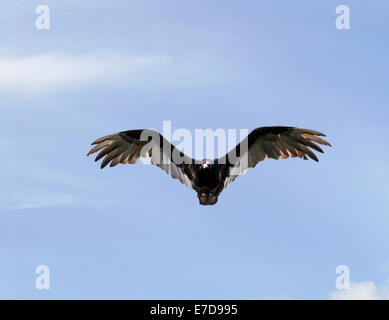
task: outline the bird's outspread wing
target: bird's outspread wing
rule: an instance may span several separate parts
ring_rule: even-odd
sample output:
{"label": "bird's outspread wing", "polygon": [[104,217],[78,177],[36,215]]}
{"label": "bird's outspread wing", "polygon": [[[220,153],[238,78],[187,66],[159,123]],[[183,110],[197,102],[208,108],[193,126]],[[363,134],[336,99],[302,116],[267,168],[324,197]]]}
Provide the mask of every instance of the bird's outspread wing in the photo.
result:
{"label": "bird's outspread wing", "polygon": [[230,167],[228,176],[225,181],[225,186],[236,179],[236,177],[242,174],[249,168],[254,168],[260,162],[267,158],[278,159],[282,159],[298,157],[307,160],[307,156],[315,161],[319,161],[317,157],[311,149],[324,153],[318,144],[329,146],[331,145],[319,136],[326,136],[322,133],[314,130],[297,128],[295,127],[275,126],[273,127],[262,127],[254,129],[248,136],[225,156],[217,161],[224,162]]}
{"label": "bird's outspread wing", "polygon": [[151,157],[151,163],[158,166],[175,179],[177,179],[182,183],[192,188],[190,165],[194,160],[181,152],[171,144],[160,134],[157,131],[149,129],[134,130],[124,131],[102,137],[93,142],[94,147],[89,151],[88,156],[100,150],[95,160],[96,162],[104,157],[100,167],[103,168],[108,164],[112,167],[118,164],[135,164],[140,157]]}

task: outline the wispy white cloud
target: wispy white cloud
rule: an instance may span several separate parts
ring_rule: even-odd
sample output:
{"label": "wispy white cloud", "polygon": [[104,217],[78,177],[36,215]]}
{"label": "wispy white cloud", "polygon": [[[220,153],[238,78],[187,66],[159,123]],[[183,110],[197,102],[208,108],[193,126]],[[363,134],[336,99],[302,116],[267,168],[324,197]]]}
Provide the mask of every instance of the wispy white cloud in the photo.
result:
{"label": "wispy white cloud", "polygon": [[22,92],[34,94],[56,90],[67,89],[95,83],[101,81],[112,81],[116,76],[121,83],[135,85],[151,83],[156,83],[164,84],[173,82],[178,84],[201,77],[207,74],[207,64],[201,59],[187,58],[174,58],[167,56],[147,56],[125,55],[108,52],[97,52],[93,53],[77,55],[73,54],[54,53],[17,57],[0,55],[0,90]]}
{"label": "wispy white cloud", "polygon": [[0,196],[0,209],[7,210],[20,210],[37,209],[55,207],[96,207],[100,208],[117,204],[117,200],[110,197],[105,197],[96,199],[92,197],[91,192],[89,193],[84,190],[76,190],[72,193],[64,190],[37,189],[32,187],[21,188],[15,189],[16,188],[6,189],[2,188]]}
{"label": "wispy white cloud", "polygon": [[10,90],[34,92],[39,91],[45,91],[61,87],[75,86],[108,77],[108,78],[123,72],[130,72],[134,75],[168,63],[168,58],[164,57],[145,58],[143,57],[124,57],[111,54],[69,55],[53,53],[47,54],[23,57],[11,58],[0,58],[0,88]]}
{"label": "wispy white cloud", "polygon": [[31,209],[52,207],[59,206],[67,206],[75,204],[75,198],[73,195],[69,194],[54,193],[49,191],[27,190],[23,191],[20,190],[16,193],[6,193],[4,198],[2,202],[4,209],[16,210]]}
{"label": "wispy white cloud", "polygon": [[385,286],[377,287],[375,283],[370,281],[366,281],[368,282],[364,282],[352,283],[350,285],[350,289],[346,290],[341,290],[330,292],[330,299],[335,300],[385,300],[389,299],[389,287]]}
{"label": "wispy white cloud", "polygon": [[95,179],[85,176],[77,175],[47,166],[42,167],[38,164],[27,163],[23,164],[17,161],[12,162],[3,162],[0,171],[0,175],[3,179],[0,182],[0,209],[9,210],[21,210],[54,207],[101,207],[113,205],[118,200],[109,196],[100,197],[96,197],[96,193],[101,192],[107,185],[99,186]]}

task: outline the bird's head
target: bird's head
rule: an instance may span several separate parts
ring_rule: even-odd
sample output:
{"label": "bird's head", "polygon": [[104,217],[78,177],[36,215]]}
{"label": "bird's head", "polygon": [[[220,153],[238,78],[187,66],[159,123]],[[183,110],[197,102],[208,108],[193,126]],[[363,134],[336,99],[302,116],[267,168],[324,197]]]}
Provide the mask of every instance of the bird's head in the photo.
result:
{"label": "bird's head", "polygon": [[202,170],[203,169],[210,168],[212,165],[211,161],[207,159],[204,159],[201,165]]}

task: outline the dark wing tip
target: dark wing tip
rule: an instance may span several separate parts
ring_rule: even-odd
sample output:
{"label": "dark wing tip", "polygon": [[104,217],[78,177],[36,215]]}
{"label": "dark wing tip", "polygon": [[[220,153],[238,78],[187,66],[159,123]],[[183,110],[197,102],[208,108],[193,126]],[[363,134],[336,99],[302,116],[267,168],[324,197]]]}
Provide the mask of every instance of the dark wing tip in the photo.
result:
{"label": "dark wing tip", "polygon": [[312,135],[321,136],[325,137],[326,135],[323,133],[315,130],[302,128],[303,129],[297,128],[300,130],[304,132],[302,133],[307,133]]}

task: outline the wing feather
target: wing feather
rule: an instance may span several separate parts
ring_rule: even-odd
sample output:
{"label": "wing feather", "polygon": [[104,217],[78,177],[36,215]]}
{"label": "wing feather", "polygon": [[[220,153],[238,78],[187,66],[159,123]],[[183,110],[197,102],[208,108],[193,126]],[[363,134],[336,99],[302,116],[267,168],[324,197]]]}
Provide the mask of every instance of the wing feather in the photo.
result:
{"label": "wing feather", "polygon": [[[319,137],[325,137],[325,134],[315,130],[292,127],[285,127],[280,126],[276,127],[260,127],[253,130],[245,139],[226,155],[222,158],[218,159],[219,163],[226,163],[230,167],[229,174],[225,181],[225,186],[236,179],[236,177],[242,174],[249,168],[254,168],[260,162],[267,158],[278,159],[294,158],[298,157],[308,161],[308,157],[318,162],[319,160],[315,154],[311,149],[321,153],[323,152],[319,145],[331,146],[329,142]],[[247,161],[243,161],[242,159],[248,159]],[[241,156],[237,158],[236,155]]]}
{"label": "wing feather", "polygon": [[[161,135],[157,131],[147,129],[135,130],[124,131],[114,134],[107,135],[96,140],[91,144],[95,146],[88,152],[88,156],[100,150],[95,160],[96,161],[104,158],[101,164],[101,169],[109,164],[113,167],[119,164],[136,163],[139,157],[151,157],[151,163],[159,167],[174,178],[179,180],[182,183],[192,188],[192,184],[191,180],[185,172],[185,168],[195,161],[193,159],[185,155],[182,156],[179,162],[174,160],[172,156],[175,149],[176,154],[182,154]],[[153,156],[153,149],[157,150],[159,154]],[[151,139],[144,139],[144,137],[151,137]]]}

